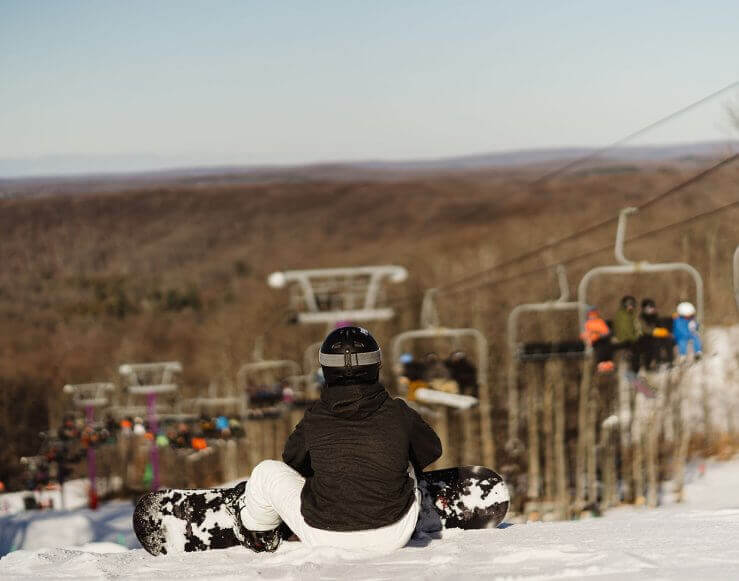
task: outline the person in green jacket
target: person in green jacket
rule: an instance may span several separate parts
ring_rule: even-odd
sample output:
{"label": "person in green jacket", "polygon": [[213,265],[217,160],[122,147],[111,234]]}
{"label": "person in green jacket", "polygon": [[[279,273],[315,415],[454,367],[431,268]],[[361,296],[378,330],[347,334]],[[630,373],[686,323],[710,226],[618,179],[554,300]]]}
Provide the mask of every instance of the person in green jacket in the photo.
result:
{"label": "person in green jacket", "polygon": [[641,333],[641,328],[636,311],[636,300],[633,296],[627,295],[622,298],[620,306],[614,318],[614,335],[617,341],[627,345],[636,342]]}
{"label": "person in green jacket", "polygon": [[629,350],[631,354],[631,369],[634,373],[638,373],[641,362],[641,355],[639,347],[639,338],[642,332],[641,325],[636,310],[636,300],[633,296],[627,295],[621,299],[620,307],[614,318],[613,324],[614,330],[614,337],[618,344],[618,348],[625,348]]}

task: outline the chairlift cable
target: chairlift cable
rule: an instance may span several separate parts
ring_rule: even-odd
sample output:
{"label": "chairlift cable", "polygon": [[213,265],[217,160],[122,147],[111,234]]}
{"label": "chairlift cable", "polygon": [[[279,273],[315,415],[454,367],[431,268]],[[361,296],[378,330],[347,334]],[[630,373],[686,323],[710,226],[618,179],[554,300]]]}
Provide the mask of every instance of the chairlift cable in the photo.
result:
{"label": "chairlift cable", "polygon": [[[462,285],[489,274],[498,269],[522,262],[539,254],[543,251],[548,250],[592,232],[618,221],[618,216],[614,216],[551,242],[494,265],[482,271],[477,272],[452,282],[437,286],[439,294],[448,294],[450,289]],[[642,210],[690,186],[739,159],[739,154],[733,154],[678,184],[637,206],[638,209]]]}
{"label": "chairlift cable", "polygon": [[[613,242],[607,244],[578,255],[517,274],[491,281],[483,282],[477,285],[463,288],[452,292],[446,293],[446,297],[464,292],[487,286],[493,286],[540,273],[547,272],[559,264],[566,265],[598,254],[613,249]],[[739,201],[735,201],[713,209],[667,225],[662,227],[639,234],[626,239],[625,242],[633,242],[662,233],[734,208],[739,208]]]}
{"label": "chairlift cable", "polygon": [[[506,277],[480,283],[444,293],[445,296],[452,296],[487,286],[493,286],[549,271],[559,264],[566,265],[598,254],[605,251],[613,249],[613,242],[607,244],[569,258]],[[624,242],[632,242],[662,233],[734,208],[739,207],[739,201],[735,201],[702,213],[684,219],[674,223],[627,238]],[[394,305],[404,304],[420,298],[422,294],[414,294],[388,301]]]}
{"label": "chairlift cable", "polygon": [[723,93],[739,86],[739,79],[691,103],[684,107],[665,116],[611,143],[546,173],[529,183],[532,185],[539,185],[570,170],[570,169],[597,158],[603,154],[672,120],[711,100]]}

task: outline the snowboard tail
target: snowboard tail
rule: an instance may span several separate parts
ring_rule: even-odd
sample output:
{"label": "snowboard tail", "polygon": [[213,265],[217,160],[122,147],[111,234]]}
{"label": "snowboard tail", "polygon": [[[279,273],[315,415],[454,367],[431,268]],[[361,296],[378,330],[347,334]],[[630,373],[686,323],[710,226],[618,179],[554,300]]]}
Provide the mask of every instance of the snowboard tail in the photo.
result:
{"label": "snowboard tail", "polygon": [[[193,489],[167,489],[148,493],[139,500],[133,516],[134,531],[142,546],[153,555],[182,553],[226,548],[246,544],[245,539],[246,534],[239,517],[238,501],[244,493],[246,480],[231,488]],[[464,466],[421,473],[418,477],[418,487],[421,493],[421,505],[416,533],[428,533],[451,528],[472,529],[495,528],[503,521],[509,506],[509,494],[502,477],[491,469],[479,466]],[[284,523],[279,532],[284,539],[291,533]]]}
{"label": "snowboard tail", "polygon": [[242,544],[245,540],[235,501],[245,492],[246,480],[231,488],[191,489],[166,489],[146,494],[138,501],[133,518],[133,527],[138,540],[147,551],[153,555],[189,552],[227,548]]}

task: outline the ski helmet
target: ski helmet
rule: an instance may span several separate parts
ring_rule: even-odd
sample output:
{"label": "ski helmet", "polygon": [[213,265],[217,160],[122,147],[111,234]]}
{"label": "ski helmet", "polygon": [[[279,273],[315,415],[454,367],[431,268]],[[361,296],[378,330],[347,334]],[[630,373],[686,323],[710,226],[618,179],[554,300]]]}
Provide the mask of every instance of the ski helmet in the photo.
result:
{"label": "ski helmet", "polygon": [[677,307],[677,313],[682,317],[691,317],[695,315],[696,311],[694,306],[689,302],[680,302]]}
{"label": "ski helmet", "polygon": [[381,351],[376,341],[370,333],[365,328],[351,326],[334,329],[325,339],[320,349],[319,360],[328,386],[355,384],[369,384],[377,382],[381,365]]}

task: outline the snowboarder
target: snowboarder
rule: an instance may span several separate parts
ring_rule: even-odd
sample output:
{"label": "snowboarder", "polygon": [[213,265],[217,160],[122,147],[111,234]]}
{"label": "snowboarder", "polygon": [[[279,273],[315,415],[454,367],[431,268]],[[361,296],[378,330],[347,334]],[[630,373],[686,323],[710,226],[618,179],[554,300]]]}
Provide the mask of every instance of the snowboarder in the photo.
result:
{"label": "snowboarder", "polygon": [[415,529],[420,508],[420,494],[417,488],[415,471],[420,471],[441,456],[440,440],[426,422],[402,400],[392,398],[379,382],[381,350],[368,330],[357,327],[344,327],[331,331],[320,349],[319,359],[326,381],[319,400],[307,407],[303,418],[288,439],[282,456],[283,462],[266,460],[255,467],[239,503],[239,513],[246,545],[256,551],[275,551],[280,541],[279,527],[283,521],[307,545],[321,545],[342,548],[361,548],[388,552],[406,545]]}

